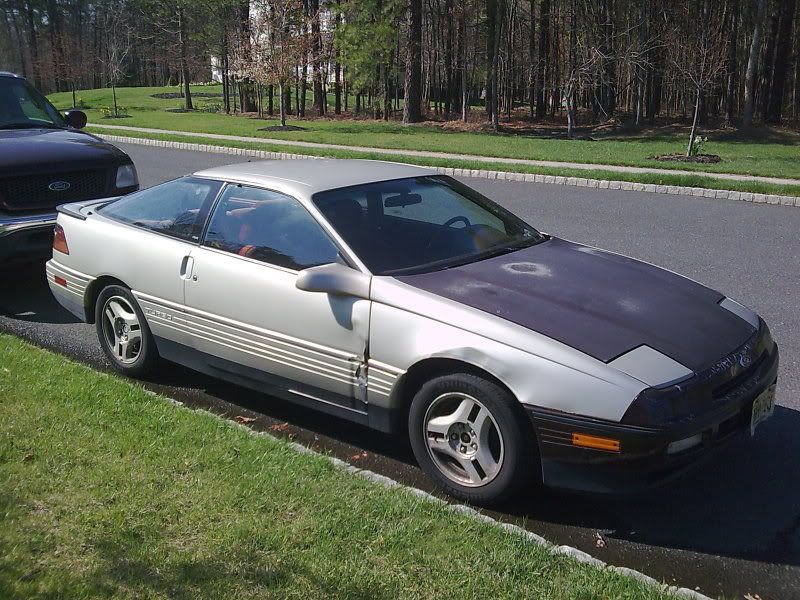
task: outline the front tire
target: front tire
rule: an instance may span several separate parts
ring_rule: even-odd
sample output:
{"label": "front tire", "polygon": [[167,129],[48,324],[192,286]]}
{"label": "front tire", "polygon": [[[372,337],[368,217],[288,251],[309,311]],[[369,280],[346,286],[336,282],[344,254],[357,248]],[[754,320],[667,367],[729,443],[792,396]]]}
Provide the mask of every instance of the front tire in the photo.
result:
{"label": "front tire", "polygon": [[143,377],[153,372],[157,365],[159,358],[154,340],[141,310],[129,289],[119,285],[111,285],[103,289],[98,296],[95,307],[95,321],[97,333],[102,349],[116,370],[130,377]]}
{"label": "front tire", "polygon": [[506,390],[490,380],[469,373],[455,373],[437,377],[425,383],[416,394],[410,407],[408,424],[412,448],[419,464],[451,496],[477,504],[496,504],[505,500],[530,480],[531,466],[535,461],[535,447],[533,433],[527,424],[516,399]]}

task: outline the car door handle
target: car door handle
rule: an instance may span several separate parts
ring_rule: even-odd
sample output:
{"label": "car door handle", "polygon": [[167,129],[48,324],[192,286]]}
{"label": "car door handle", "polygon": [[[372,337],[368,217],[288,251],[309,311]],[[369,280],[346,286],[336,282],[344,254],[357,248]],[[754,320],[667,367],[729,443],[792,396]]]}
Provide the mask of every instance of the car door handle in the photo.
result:
{"label": "car door handle", "polygon": [[[180,271],[180,277],[185,280],[192,278],[193,267],[194,261],[193,257],[189,256],[184,256],[181,262]],[[196,280],[196,277],[193,279]]]}

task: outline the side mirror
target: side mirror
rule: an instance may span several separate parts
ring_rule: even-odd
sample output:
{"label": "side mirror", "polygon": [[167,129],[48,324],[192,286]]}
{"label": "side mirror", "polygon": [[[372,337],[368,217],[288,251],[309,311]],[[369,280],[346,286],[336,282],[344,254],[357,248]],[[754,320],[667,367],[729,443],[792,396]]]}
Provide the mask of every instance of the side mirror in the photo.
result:
{"label": "side mirror", "polygon": [[77,129],[81,129],[86,126],[88,120],[86,115],[82,110],[73,109],[65,111],[64,116],[66,121],[69,126]]}
{"label": "side mirror", "polygon": [[370,277],[365,274],[350,267],[337,263],[333,263],[305,269],[299,273],[296,280],[296,288],[312,292],[319,292],[340,295],[352,296],[365,299],[369,299],[370,285]]}

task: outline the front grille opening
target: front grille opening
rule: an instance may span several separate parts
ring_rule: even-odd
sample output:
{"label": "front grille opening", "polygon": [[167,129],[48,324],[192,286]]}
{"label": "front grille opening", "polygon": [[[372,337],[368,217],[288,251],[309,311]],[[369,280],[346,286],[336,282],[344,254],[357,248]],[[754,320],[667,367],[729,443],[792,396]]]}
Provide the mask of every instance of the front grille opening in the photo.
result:
{"label": "front grille opening", "polygon": [[9,211],[32,211],[52,209],[65,202],[103,198],[106,194],[107,171],[103,169],[96,169],[61,173],[7,178],[0,180],[0,206]]}
{"label": "front grille opening", "polygon": [[762,355],[747,368],[736,376],[713,389],[712,394],[715,400],[726,396],[749,381],[758,370],[766,357],[766,353],[762,353]]}

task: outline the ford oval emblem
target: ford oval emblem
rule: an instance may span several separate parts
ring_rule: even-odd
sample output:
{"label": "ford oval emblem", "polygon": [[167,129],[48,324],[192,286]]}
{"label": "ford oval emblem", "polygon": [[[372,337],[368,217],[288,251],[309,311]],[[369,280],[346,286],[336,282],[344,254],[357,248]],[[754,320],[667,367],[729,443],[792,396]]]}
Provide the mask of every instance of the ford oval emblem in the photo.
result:
{"label": "ford oval emblem", "polygon": [[49,190],[57,192],[64,191],[68,190],[71,186],[70,182],[64,181],[55,181],[50,183],[48,187]]}

